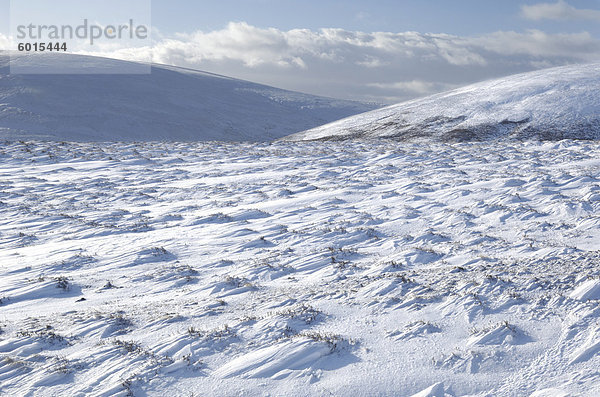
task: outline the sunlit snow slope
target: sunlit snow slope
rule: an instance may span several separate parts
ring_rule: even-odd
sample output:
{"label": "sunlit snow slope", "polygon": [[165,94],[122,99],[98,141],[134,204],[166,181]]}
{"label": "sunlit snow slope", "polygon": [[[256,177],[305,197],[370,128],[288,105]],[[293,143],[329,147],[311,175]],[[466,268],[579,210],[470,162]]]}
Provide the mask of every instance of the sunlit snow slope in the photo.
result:
{"label": "sunlit snow slope", "polygon": [[367,138],[394,138],[402,140],[424,137],[432,137],[443,140],[480,140],[501,137],[552,139],[600,139],[600,62],[591,64],[567,66],[526,73],[472,85],[459,89],[395,105],[338,121],[287,137],[286,140],[305,140]]}
{"label": "sunlit snow slope", "polygon": [[[203,72],[167,66],[153,66],[151,75],[27,75],[9,74],[9,55],[0,53],[0,139],[34,139],[88,141],[206,140],[241,141],[267,141],[344,117],[373,109],[373,105],[314,96],[274,88],[249,82]],[[62,63],[67,67],[120,69],[127,68],[131,63],[103,58],[62,54],[44,54],[22,58],[23,62],[44,62],[59,70]]]}

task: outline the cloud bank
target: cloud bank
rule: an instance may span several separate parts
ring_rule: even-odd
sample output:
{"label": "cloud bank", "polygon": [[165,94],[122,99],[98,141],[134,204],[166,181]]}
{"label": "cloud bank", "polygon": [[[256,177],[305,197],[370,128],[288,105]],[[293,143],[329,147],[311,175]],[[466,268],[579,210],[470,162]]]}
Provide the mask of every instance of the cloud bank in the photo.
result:
{"label": "cloud bank", "polygon": [[540,3],[532,5],[525,5],[521,7],[521,14],[526,18],[532,20],[585,20],[600,21],[600,11],[589,9],[578,9],[570,5],[566,1],[560,0],[555,3]]}
{"label": "cloud bank", "polygon": [[192,33],[159,38],[152,48],[126,49],[99,47],[93,54],[131,60],[145,60],[151,51],[154,62],[189,67],[295,90],[335,97],[392,103],[426,95],[477,81],[545,67],[600,60],[600,40],[585,32],[576,34],[548,34],[538,30],[522,32],[503,31],[474,37],[414,32],[393,33],[387,32],[363,32],[334,29],[309,30],[305,29],[281,30],[273,28],[259,28],[243,22],[231,22],[223,29],[207,32],[199,31]]}

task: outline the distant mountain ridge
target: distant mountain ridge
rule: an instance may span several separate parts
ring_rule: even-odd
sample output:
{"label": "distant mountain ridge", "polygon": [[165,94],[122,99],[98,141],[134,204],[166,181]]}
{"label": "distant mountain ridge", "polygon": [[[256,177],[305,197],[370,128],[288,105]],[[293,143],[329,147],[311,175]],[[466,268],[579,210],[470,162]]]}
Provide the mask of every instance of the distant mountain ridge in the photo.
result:
{"label": "distant mountain ridge", "polygon": [[573,65],[530,72],[475,84],[458,89],[402,103],[354,116],[292,135],[283,139],[292,141],[311,140],[340,140],[358,138],[391,138],[402,140],[429,138],[445,141],[459,141],[482,140],[509,137],[520,139],[558,140],[563,139],[600,139],[600,62],[582,65]]}
{"label": "distant mountain ridge", "polygon": [[[34,139],[76,141],[147,141],[154,140],[187,141],[215,140],[222,141],[269,141],[351,115],[374,109],[377,105],[315,96],[284,90],[205,72],[162,65],[152,65],[151,75],[87,74],[44,75],[22,75],[9,73],[9,54],[0,52],[0,139],[7,140]],[[19,61],[26,63],[43,62],[55,69],[77,67],[81,69],[125,68],[135,63],[104,58],[67,54],[45,54],[41,55],[20,55]]]}

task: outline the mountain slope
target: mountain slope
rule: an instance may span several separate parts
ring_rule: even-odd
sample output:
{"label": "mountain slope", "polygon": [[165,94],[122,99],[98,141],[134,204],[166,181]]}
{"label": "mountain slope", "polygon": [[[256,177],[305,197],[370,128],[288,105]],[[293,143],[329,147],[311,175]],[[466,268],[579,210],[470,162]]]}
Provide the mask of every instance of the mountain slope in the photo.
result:
{"label": "mountain slope", "polygon": [[[145,75],[9,75],[9,56],[0,52],[0,139],[34,139],[88,141],[117,140],[121,141],[170,140],[194,141],[200,140],[247,141],[267,141],[344,117],[373,109],[374,105],[307,95],[193,70],[167,66],[152,66],[152,74]],[[23,55],[21,62],[44,62],[57,69],[76,66],[80,68],[122,68],[133,64],[111,59],[65,54]]]}
{"label": "mountain slope", "polygon": [[285,140],[302,140],[368,138],[394,138],[402,140],[424,137],[431,137],[443,140],[480,140],[508,136],[520,139],[534,138],[545,139],[600,139],[600,62],[591,64],[567,66],[526,73],[476,84],[421,99],[405,102],[338,121],[287,137]]}

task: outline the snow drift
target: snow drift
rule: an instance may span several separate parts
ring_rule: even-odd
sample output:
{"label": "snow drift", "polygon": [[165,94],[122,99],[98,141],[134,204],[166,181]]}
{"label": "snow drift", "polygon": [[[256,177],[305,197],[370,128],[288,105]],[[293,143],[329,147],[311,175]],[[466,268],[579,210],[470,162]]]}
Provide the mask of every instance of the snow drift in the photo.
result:
{"label": "snow drift", "polygon": [[600,62],[592,64],[566,66],[520,74],[496,80],[479,83],[455,90],[398,104],[341,120],[284,138],[292,141],[363,138],[393,138],[401,140],[429,137],[446,141],[459,141],[482,140],[504,137],[551,140],[568,139],[600,139]]}
{"label": "snow drift", "polygon": [[[9,140],[24,139],[87,141],[142,141],[155,140],[190,141],[211,140],[234,141],[268,141],[344,117],[373,109],[376,105],[313,96],[279,89],[213,74],[176,67],[153,65],[151,75],[87,74],[45,75],[10,75],[8,53],[0,53],[0,138]],[[65,54],[19,55],[15,61],[25,63],[42,62],[53,69],[67,68],[81,70],[122,70],[136,64],[112,59]]]}

